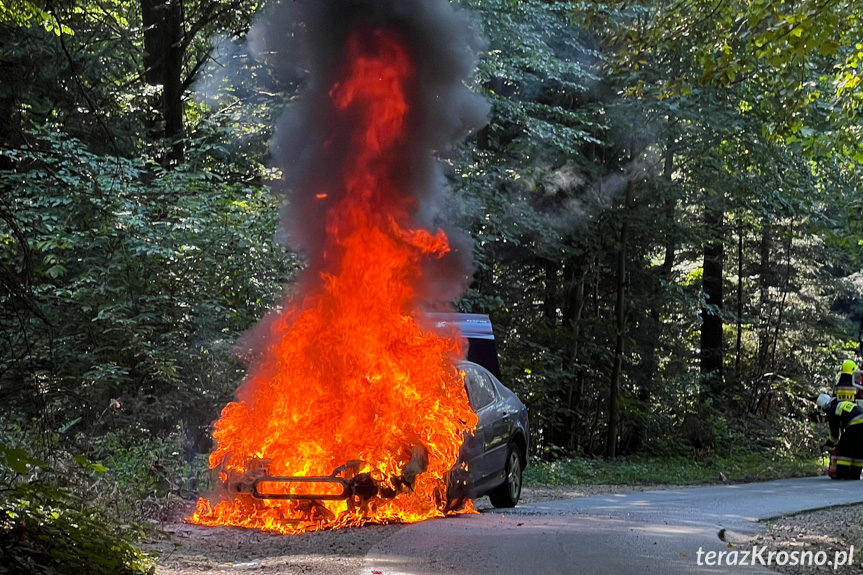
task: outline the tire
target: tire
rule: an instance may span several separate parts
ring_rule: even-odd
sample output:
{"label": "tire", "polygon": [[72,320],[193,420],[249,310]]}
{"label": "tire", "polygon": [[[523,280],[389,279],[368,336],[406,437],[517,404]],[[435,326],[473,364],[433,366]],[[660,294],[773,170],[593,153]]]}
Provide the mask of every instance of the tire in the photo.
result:
{"label": "tire", "polygon": [[523,471],[521,450],[517,444],[510,444],[507,451],[505,467],[505,482],[488,495],[492,505],[497,508],[511,508],[516,506],[520,498],[522,487],[522,477]]}

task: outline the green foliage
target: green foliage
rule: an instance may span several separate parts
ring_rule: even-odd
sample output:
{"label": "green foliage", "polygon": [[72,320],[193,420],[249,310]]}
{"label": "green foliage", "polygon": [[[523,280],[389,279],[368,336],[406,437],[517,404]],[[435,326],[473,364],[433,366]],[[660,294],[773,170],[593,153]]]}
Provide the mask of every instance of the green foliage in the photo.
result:
{"label": "green foliage", "polygon": [[[498,331],[504,378],[530,404],[538,452],[547,457],[562,453],[594,453],[605,444],[615,335],[616,272],[623,220],[628,224],[625,294],[626,319],[620,446],[625,451],[662,453],[685,433],[684,422],[708,413],[718,430],[688,439],[698,449],[726,449],[739,443],[736,429],[758,427],[768,448],[810,450],[808,397],[833,383],[836,353],[852,339],[862,291],[840,279],[860,269],[858,210],[859,176],[827,140],[857,121],[828,103],[832,75],[822,72],[855,50],[849,33],[861,22],[850,4],[799,3],[776,10],[769,2],[679,4],[612,2],[560,3],[472,1],[490,43],[478,70],[478,82],[495,107],[488,128],[480,132],[453,179],[461,196],[458,214],[477,240],[478,275],[462,308],[490,312]],[[701,309],[720,316],[725,324],[725,378],[723,396],[710,399],[699,369]],[[704,244],[724,245],[724,301],[707,301],[702,293]],[[708,209],[721,214],[719,226],[703,225]],[[620,205],[625,187],[633,186],[633,205]]]}
{"label": "green foliage", "polygon": [[[141,575],[154,573],[154,567],[149,559],[135,547],[135,542],[142,534],[141,530],[131,525],[117,525],[99,511],[84,497],[65,485],[64,476],[33,457],[26,450],[0,445],[0,471],[9,487],[0,492],[0,562],[4,573],[43,575],[76,575],[80,573],[90,573],[96,575]],[[79,455],[73,459],[83,468],[98,473],[104,473],[104,467],[92,464]],[[10,473],[18,478],[11,480]]]}
{"label": "green foliage", "polygon": [[808,154],[863,157],[856,131],[861,97],[859,40],[863,21],[857,3],[845,1],[824,3],[817,0],[778,4],[770,1],[722,2],[700,0],[684,4],[660,2],[633,4],[627,2],[590,0],[577,15],[588,25],[603,28],[610,48],[610,63],[614,70],[639,71],[630,85],[631,95],[642,95],[642,90],[657,90],[661,98],[685,97],[709,87],[734,88],[739,85],[758,85],[749,104],[772,110],[772,120],[764,125],[764,133],[768,138],[788,143],[799,142]]}
{"label": "green foliage", "polygon": [[25,25],[35,20],[37,24],[46,25],[51,21],[51,17],[39,3],[28,1],[30,0],[3,0],[0,4],[0,22],[12,22],[18,25]]}
{"label": "green foliage", "polygon": [[154,573],[154,568],[134,545],[134,540],[141,534],[128,526],[115,527],[97,512],[84,509],[84,503],[66,492],[39,485],[30,484],[15,489],[4,498],[0,528],[0,555],[6,574],[75,575],[82,573],[113,575]]}
{"label": "green foliage", "polygon": [[127,433],[111,432],[93,442],[91,456],[103,462],[106,469],[105,478],[99,483],[105,488],[114,491],[113,498],[128,502],[130,507],[134,507],[135,503],[151,498],[161,498],[172,496],[188,500],[196,498],[208,487],[209,469],[207,454],[196,454],[189,457],[189,446],[178,433],[164,438],[134,437]]}
{"label": "green foliage", "polygon": [[108,159],[89,153],[80,142],[53,131],[32,132],[29,148],[6,151],[5,157],[16,163],[18,171],[0,171],[0,185],[8,190],[0,236],[7,247],[0,256],[0,265],[20,279],[20,289],[0,295],[3,304],[0,319],[9,351],[0,360],[0,380],[6,393],[21,402],[6,416],[23,422],[36,415],[47,417],[54,429],[91,431],[124,428],[157,435],[173,431],[181,419],[199,435],[238,385],[242,370],[229,351],[237,336],[263,315],[299,263],[273,244],[277,207],[261,189],[219,177],[215,172],[178,169],[168,172],[155,165],[120,158]]}
{"label": "green foliage", "polygon": [[10,470],[16,474],[21,475],[25,475],[35,468],[45,468],[47,464],[33,457],[24,449],[10,447],[3,443],[0,443],[0,465],[5,470]]}

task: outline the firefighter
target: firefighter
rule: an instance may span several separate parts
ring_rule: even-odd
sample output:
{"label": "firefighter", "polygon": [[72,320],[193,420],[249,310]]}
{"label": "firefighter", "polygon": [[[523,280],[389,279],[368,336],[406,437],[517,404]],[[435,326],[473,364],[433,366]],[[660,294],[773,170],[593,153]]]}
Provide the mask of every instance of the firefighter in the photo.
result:
{"label": "firefighter", "polygon": [[863,390],[859,383],[859,372],[857,364],[852,360],[844,360],[842,364],[840,377],[835,387],[835,396],[840,401],[852,401],[863,407]]}
{"label": "firefighter", "polygon": [[836,479],[844,479],[859,480],[863,469],[863,424],[863,409],[855,403],[850,401],[841,401],[826,394],[820,394],[816,401],[817,405],[826,412],[830,430],[830,438],[826,445],[827,449],[832,449],[835,445],[837,460]]}

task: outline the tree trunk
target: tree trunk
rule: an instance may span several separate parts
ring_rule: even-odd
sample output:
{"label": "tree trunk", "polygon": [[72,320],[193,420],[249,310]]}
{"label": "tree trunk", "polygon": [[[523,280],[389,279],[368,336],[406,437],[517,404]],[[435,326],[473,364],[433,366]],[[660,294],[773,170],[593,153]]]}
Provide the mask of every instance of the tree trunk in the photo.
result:
{"label": "tree trunk", "polygon": [[743,265],[744,253],[743,224],[742,219],[738,218],[737,235],[738,235],[737,256],[737,273],[738,277],[737,286],[736,333],[735,356],[735,378],[739,383],[742,379],[741,372],[742,330],[743,302]]}
{"label": "tree trunk", "polygon": [[[560,262],[548,259],[544,259],[539,264],[544,273],[542,314],[546,329],[548,346],[556,346],[558,332],[558,303]],[[563,381],[559,381],[549,392],[554,397],[554,401],[557,408],[549,422],[549,427],[547,431],[548,443],[561,448],[565,449],[570,435],[568,424],[570,417],[568,406],[568,395],[567,386]],[[562,363],[567,362],[564,357]],[[560,368],[566,368],[562,364]]]}
{"label": "tree trunk", "polygon": [[579,447],[579,430],[578,409],[581,403],[584,380],[582,370],[578,365],[581,320],[585,302],[585,285],[586,275],[584,258],[578,258],[577,263],[570,262],[564,270],[564,277],[568,290],[566,302],[564,308],[564,327],[570,330],[570,345],[567,355],[567,372],[577,374],[569,383],[567,390],[566,406],[569,414],[567,418],[565,427],[568,431],[568,437],[566,443],[567,450],[574,453]]}
{"label": "tree trunk", "polygon": [[182,75],[182,61],[183,57],[182,36],[183,13],[181,0],[140,0],[144,39],[144,51],[145,79],[149,85],[162,85],[161,100],[161,111],[163,123],[161,134],[167,142],[170,148],[166,161],[166,166],[182,162],[184,157],[183,130]]}
{"label": "tree trunk", "polygon": [[[642,351],[642,361],[634,376],[638,386],[637,399],[642,405],[645,413],[649,413],[649,404],[653,395],[652,383],[658,367],[657,352],[660,342],[662,323],[661,314],[663,306],[663,283],[670,280],[674,264],[677,244],[675,227],[676,198],[667,194],[663,203],[665,234],[663,262],[653,280],[650,296],[650,310],[645,321],[647,335],[639,346]],[[630,446],[633,451],[639,451],[647,440],[647,428],[645,418],[641,417],[636,422],[633,431]],[[665,152],[664,164],[661,177],[665,180],[667,186],[671,187],[674,168],[674,150],[672,144],[673,140],[670,136]]]}
{"label": "tree trunk", "polygon": [[165,5],[163,0],[140,0],[144,40],[144,76],[147,83],[151,85],[160,85],[164,76],[164,61],[167,50],[167,37],[162,33],[165,27]]}
{"label": "tree trunk", "polygon": [[713,201],[707,201],[704,221],[707,228],[713,235],[713,239],[704,245],[703,280],[703,291],[707,304],[714,308],[702,307],[701,311],[702,323],[700,338],[701,354],[700,361],[701,373],[706,379],[711,395],[723,394],[723,321],[720,313],[723,306],[723,266],[724,250],[722,239],[723,210],[721,204],[721,196],[717,196]]}
{"label": "tree trunk", "polygon": [[775,373],[778,368],[776,360],[777,347],[780,336],[783,317],[786,302],[790,287],[790,281],[793,275],[794,269],[792,265],[794,226],[793,218],[788,227],[787,237],[786,258],[785,272],[783,280],[783,285],[782,296],[778,307],[778,311],[772,344],[772,350],[770,356],[770,362],[769,366],[770,372]]}
{"label": "tree trunk", "polygon": [[773,242],[772,237],[773,229],[769,222],[765,221],[762,225],[762,232],[759,257],[759,301],[758,352],[758,370],[755,374],[758,381],[767,371],[767,365],[769,345],[769,334],[770,318],[772,314],[772,306],[770,296],[770,288],[773,283],[771,264],[771,254]]}
{"label": "tree trunk", "polygon": [[622,222],[620,237],[620,247],[617,260],[617,279],[615,308],[616,330],[615,352],[611,377],[609,399],[608,427],[606,441],[605,456],[611,458],[617,456],[617,446],[619,431],[620,406],[619,408],[620,384],[624,352],[626,319],[625,299],[626,281],[626,263],[629,229],[629,213],[632,201],[634,184],[630,181],[626,187]]}
{"label": "tree trunk", "polygon": [[560,266],[559,262],[550,260],[544,260],[543,267],[545,276],[544,289],[543,315],[548,328],[552,329],[557,325],[558,295],[557,297],[559,283],[558,274]]}

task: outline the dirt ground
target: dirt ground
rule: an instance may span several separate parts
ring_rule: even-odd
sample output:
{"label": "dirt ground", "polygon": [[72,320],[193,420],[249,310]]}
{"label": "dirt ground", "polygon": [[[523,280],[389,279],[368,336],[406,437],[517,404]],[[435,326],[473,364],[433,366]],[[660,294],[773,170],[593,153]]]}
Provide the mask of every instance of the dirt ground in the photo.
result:
{"label": "dirt ground", "polygon": [[[156,575],[244,574],[287,575],[311,573],[318,575],[353,575],[361,570],[364,557],[370,548],[402,527],[398,525],[368,525],[364,527],[287,536],[237,528],[201,527],[187,523],[181,519],[192,511],[192,504],[182,503],[162,515],[155,536],[144,544],[145,550],[159,553]],[[854,545],[854,564],[835,568],[831,566],[812,567],[786,566],[772,568],[786,575],[819,574],[850,575],[863,573],[863,505],[854,505],[787,517],[767,523],[767,533],[748,539],[728,533],[729,546],[748,549],[753,545],[767,545],[771,550],[782,551],[802,550],[825,551],[832,560],[836,551],[847,551]],[[525,487],[522,502],[530,502],[657,489],[663,486],[635,486],[594,485],[562,487]],[[491,507],[485,497],[474,502],[478,510]]]}
{"label": "dirt ground", "polygon": [[[843,555],[853,560],[853,564],[835,567],[830,565],[782,566],[772,566],[773,569],[786,575],[835,574],[842,575],[863,574],[863,505],[846,505],[782,518],[766,522],[767,533],[750,540],[738,541],[738,547],[749,548],[753,545],[765,545],[771,550],[792,552],[797,551],[797,556],[806,551],[816,554],[821,551],[826,553],[824,557],[831,562],[837,557],[836,552],[848,554],[853,545],[853,556]],[[734,538],[728,540],[734,544]]]}
{"label": "dirt ground", "polygon": [[[215,574],[236,575],[252,573],[266,575],[290,575],[310,573],[317,575],[353,575],[362,569],[363,559],[370,548],[404,526],[401,525],[369,525],[358,528],[316,532],[299,535],[281,535],[240,528],[220,527],[201,527],[186,522],[182,519],[192,513],[194,504],[186,502],[179,502],[170,509],[162,509],[153,538],[145,542],[144,551],[159,553],[156,575],[188,575]],[[563,487],[524,487],[521,500],[525,503],[612,493],[624,493],[658,488],[645,486],[635,487],[629,486],[596,485]],[[476,509],[492,508],[486,497],[474,501]]]}

